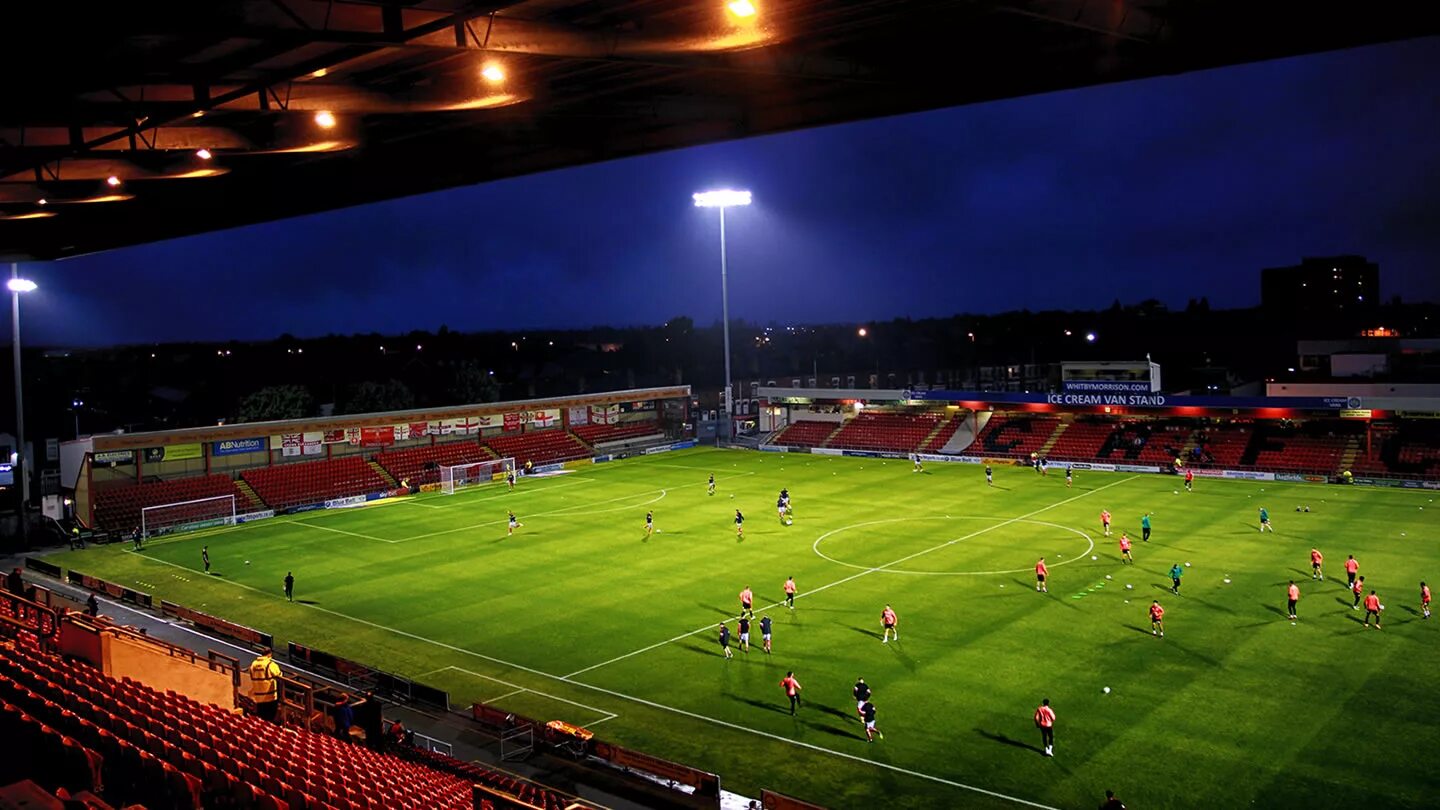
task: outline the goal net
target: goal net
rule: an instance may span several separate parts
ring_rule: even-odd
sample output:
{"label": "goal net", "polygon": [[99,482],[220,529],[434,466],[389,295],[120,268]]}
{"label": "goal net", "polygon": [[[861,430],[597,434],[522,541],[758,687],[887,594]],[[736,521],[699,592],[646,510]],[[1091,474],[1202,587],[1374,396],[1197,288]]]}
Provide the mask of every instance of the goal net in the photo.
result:
{"label": "goal net", "polygon": [[516,469],[515,458],[506,458],[441,467],[440,487],[442,494],[453,495],[457,490],[467,487],[486,484],[497,481],[503,481],[507,475]]}
{"label": "goal net", "polygon": [[236,497],[232,494],[152,506],[142,508],[140,515],[140,529],[143,537],[147,537],[176,532],[187,531],[225,525],[234,525],[236,521]]}

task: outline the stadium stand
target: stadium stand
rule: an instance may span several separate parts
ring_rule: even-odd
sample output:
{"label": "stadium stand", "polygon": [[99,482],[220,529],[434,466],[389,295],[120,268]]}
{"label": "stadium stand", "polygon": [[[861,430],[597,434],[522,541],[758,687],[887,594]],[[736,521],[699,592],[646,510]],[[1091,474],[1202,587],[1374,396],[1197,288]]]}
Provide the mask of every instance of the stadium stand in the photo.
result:
{"label": "stadium stand", "polygon": [[242,513],[259,507],[242,490],[238,489],[232,479],[224,475],[211,475],[131,485],[113,486],[98,491],[96,496],[95,519],[99,527],[111,532],[127,532],[139,526],[141,509],[148,507],[227,495],[236,495],[236,511]]}
{"label": "stadium stand", "polygon": [[1323,473],[1337,472],[1342,456],[1354,435],[1344,424],[1331,422],[1314,422],[1296,426],[1276,425],[1262,422],[1255,425],[1251,440],[1240,460],[1242,465],[1271,470]]}
{"label": "stadium stand", "polygon": [[500,436],[485,440],[485,444],[500,457],[514,457],[517,464],[524,465],[528,462],[539,464],[588,457],[593,453],[572,434],[564,430],[552,429],[540,431]]}
{"label": "stadium stand", "polygon": [[1015,458],[1027,457],[1033,452],[1038,452],[1052,436],[1060,423],[1060,419],[1055,417],[1032,417],[1015,414],[994,413],[977,438],[976,444],[985,456]]}
{"label": "stadium stand", "polygon": [[659,424],[652,420],[619,424],[600,424],[580,425],[572,428],[572,432],[591,445],[662,434]]}
{"label": "stadium stand", "polygon": [[818,447],[833,433],[840,427],[839,423],[826,421],[801,420],[792,422],[772,437],[770,444],[800,447]]}
{"label": "stadium stand", "polygon": [[420,761],[374,751],[315,732],[273,724],[195,701],[172,691],[161,692],[127,679],[113,679],[88,665],[67,660],[18,643],[0,643],[0,723],[8,742],[23,743],[4,765],[52,790],[97,791],[112,803],[181,808],[238,807],[262,810],[359,810],[363,808],[436,808],[454,810],[472,807],[472,782],[513,798],[517,806],[549,810],[589,805],[504,773],[436,754],[409,754]]}
{"label": "stadium stand", "polygon": [[1067,426],[1059,436],[1049,453],[1051,459],[1062,461],[1076,461],[1100,458],[1107,454],[1118,426],[1115,422],[1079,419]]}
{"label": "stadium stand", "polygon": [[964,421],[964,417],[961,413],[957,412],[948,415],[948,417],[931,437],[923,442],[918,450],[923,453],[937,453],[945,446],[958,430]]}
{"label": "stadium stand", "polygon": [[834,448],[911,453],[917,450],[922,442],[934,431],[944,417],[940,414],[929,413],[913,414],[866,411],[846,422],[840,430],[826,442],[825,446]]}
{"label": "stadium stand", "polygon": [[1365,474],[1396,475],[1417,478],[1440,478],[1440,426],[1424,421],[1408,420],[1399,422],[1375,422],[1371,457],[1364,457],[1359,453],[1351,466],[1353,472]]}
{"label": "stadium stand", "polygon": [[404,480],[413,485],[433,484],[439,481],[441,467],[478,462],[495,458],[487,448],[473,441],[454,441],[430,446],[415,447],[388,451],[377,454],[373,460],[381,465],[397,482]]}
{"label": "stadium stand", "polygon": [[270,508],[280,510],[342,497],[362,495],[387,490],[387,484],[361,456],[346,456],[329,460],[287,464],[243,471],[242,478]]}

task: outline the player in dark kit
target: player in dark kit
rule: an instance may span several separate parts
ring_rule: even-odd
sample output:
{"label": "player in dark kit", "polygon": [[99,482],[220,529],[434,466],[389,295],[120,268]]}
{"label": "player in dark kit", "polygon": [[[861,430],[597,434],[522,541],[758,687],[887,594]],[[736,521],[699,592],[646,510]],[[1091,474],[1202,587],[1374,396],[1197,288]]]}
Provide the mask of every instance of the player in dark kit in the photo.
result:
{"label": "player in dark kit", "polygon": [[863,707],[869,700],[871,696],[871,691],[869,686],[865,682],[863,678],[857,678],[857,682],[852,689],[852,694],[856,701],[857,713],[863,720]]}
{"label": "player in dark kit", "polygon": [[735,512],[735,516],[734,520],[737,534],[737,538],[743,538],[743,530],[744,516],[738,508]]}
{"label": "player in dark kit", "polygon": [[716,491],[716,487],[715,480],[713,473],[709,475],[707,488],[709,495],[714,495]]}
{"label": "player in dark kit", "polygon": [[718,640],[723,652],[723,658],[730,659],[734,656],[729,646],[730,640],[730,632],[727,626],[723,622],[719,624],[719,631]]}
{"label": "player in dark kit", "polygon": [[987,464],[985,467],[985,477],[987,482],[987,486],[993,486],[993,471],[991,466]]}
{"label": "player in dark kit", "polygon": [[284,590],[287,600],[293,601],[293,594],[294,578],[292,572],[288,572],[284,580]]}
{"label": "player in dark kit", "polygon": [[760,619],[760,625],[762,636],[763,651],[767,654],[771,654],[771,643],[772,621],[767,614]]}
{"label": "player in dark kit", "polygon": [[861,716],[864,723],[867,742],[873,742],[876,737],[883,739],[885,735],[877,729],[875,724],[876,718],[876,709],[873,703],[866,701],[860,708]]}
{"label": "player in dark kit", "polygon": [[748,653],[749,649],[750,619],[742,615],[738,621],[738,634],[739,646],[742,651]]}
{"label": "player in dark kit", "polygon": [[210,568],[211,564],[208,552],[208,546],[204,546],[202,549],[202,561],[205,573],[210,573]]}
{"label": "player in dark kit", "polygon": [[645,520],[645,532],[647,537],[653,534],[654,530],[653,515],[653,511],[648,511]]}

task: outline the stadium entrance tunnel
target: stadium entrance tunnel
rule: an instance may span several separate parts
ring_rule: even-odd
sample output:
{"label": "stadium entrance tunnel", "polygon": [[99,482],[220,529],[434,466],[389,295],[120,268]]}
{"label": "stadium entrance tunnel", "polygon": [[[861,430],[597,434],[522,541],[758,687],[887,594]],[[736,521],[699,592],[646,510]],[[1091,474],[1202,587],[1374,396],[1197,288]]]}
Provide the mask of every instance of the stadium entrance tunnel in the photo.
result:
{"label": "stadium entrance tunnel", "polygon": [[978,516],[949,515],[895,518],[861,522],[825,532],[811,546],[817,555],[830,562],[854,569],[904,575],[939,576],[978,576],[1032,573],[1036,560],[1043,556],[1050,568],[1089,558],[1096,542],[1083,530],[1041,520]]}

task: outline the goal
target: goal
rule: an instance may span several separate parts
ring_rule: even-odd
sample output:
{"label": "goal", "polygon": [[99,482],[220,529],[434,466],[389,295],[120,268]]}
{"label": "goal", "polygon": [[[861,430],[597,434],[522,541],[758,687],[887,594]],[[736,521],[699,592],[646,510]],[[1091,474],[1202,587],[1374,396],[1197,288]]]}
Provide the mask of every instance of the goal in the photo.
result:
{"label": "goal", "polygon": [[142,537],[236,524],[236,497],[230,494],[141,508],[140,517],[140,528]]}
{"label": "goal", "polygon": [[516,469],[515,459],[511,457],[506,458],[441,467],[440,486],[442,494],[453,495],[457,490],[467,487],[486,484],[496,481],[502,481],[508,474]]}

